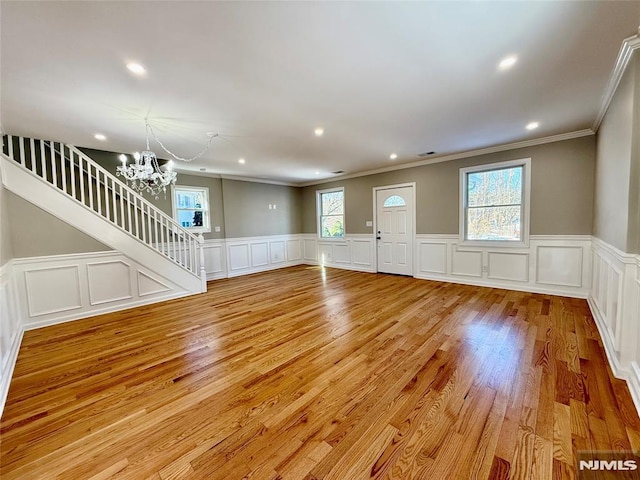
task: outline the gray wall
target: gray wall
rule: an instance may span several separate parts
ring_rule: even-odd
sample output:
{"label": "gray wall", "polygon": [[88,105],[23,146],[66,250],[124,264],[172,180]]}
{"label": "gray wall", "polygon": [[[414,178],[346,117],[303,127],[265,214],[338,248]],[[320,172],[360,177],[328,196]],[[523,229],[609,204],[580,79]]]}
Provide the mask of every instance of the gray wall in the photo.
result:
{"label": "gray wall", "polygon": [[305,187],[302,194],[303,202],[302,227],[304,233],[316,233],[316,190],[340,186],[345,187],[345,221],[347,234],[372,233],[372,227],[366,227],[366,221],[373,219],[373,206],[372,187],[416,181],[416,204],[417,234],[457,234],[459,229],[459,169],[467,166],[526,158],[532,158],[531,209],[530,234],[535,235],[558,235],[591,234],[595,159],[595,137],[589,136],[569,140],[417,167]]}
{"label": "gray wall", "polygon": [[[295,234],[301,232],[299,192],[300,188],[252,182],[224,179],[213,177],[178,173],[177,185],[208,187],[211,210],[210,224],[212,232],[204,235],[205,239],[216,238],[232,238],[254,236],[284,234]],[[81,149],[90,157],[114,174],[120,162],[117,153],[88,149]],[[172,217],[172,199],[169,189],[165,198],[162,194],[157,200],[145,195],[145,198]],[[267,205],[276,203],[277,209],[269,210]],[[215,226],[220,226],[221,232],[215,232]]]}
{"label": "gray wall", "polygon": [[627,239],[629,215],[629,194],[633,124],[633,114],[635,75],[635,64],[631,62],[618,87],[599,129],[597,137],[594,215],[594,227],[593,231],[595,236],[623,251],[627,251],[628,244]]}
{"label": "gray wall", "polygon": [[[373,217],[372,187],[415,181],[417,202],[417,234],[458,234],[459,169],[465,166],[532,157],[531,235],[591,234],[594,202],[595,137],[589,136],[575,139],[417,167],[300,188],[184,174],[177,175],[179,185],[206,186],[210,191],[212,233],[206,234],[205,238],[224,238],[316,232],[316,190],[339,186],[345,186],[346,212],[346,233],[372,233],[372,229],[364,224]],[[19,257],[105,250],[105,246],[11,194],[8,204],[10,218],[45,218],[36,222],[19,222],[15,232],[11,228],[12,252],[5,251],[2,255]],[[113,173],[119,162],[115,153],[95,150],[84,150],[93,158]],[[168,214],[172,215],[170,193],[152,202]],[[277,205],[276,209],[268,209],[268,204]],[[215,232],[215,226],[221,226],[221,232]],[[14,241],[21,238],[19,247]]]}
{"label": "gray wall", "polygon": [[[224,215],[227,238],[267,235],[290,234],[301,233],[301,189],[294,187],[224,179],[223,183]],[[275,209],[269,209],[268,204],[276,205]]]}
{"label": "gray wall", "polygon": [[4,216],[2,225],[3,235],[5,230],[9,231],[12,253],[14,258],[93,252],[111,250],[111,248],[78,230],[61,220],[11,192],[5,191],[4,195],[7,205],[10,222],[6,223]]}

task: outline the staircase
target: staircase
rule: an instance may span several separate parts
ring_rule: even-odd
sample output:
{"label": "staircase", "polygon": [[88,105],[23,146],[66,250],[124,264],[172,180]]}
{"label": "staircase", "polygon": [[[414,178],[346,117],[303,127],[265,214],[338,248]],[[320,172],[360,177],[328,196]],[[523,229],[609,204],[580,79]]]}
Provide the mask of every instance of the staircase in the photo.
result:
{"label": "staircase", "polygon": [[7,135],[2,138],[2,182],[7,189],[94,238],[134,260],[145,267],[170,280],[188,294],[206,291],[206,273],[204,268],[203,241],[202,235],[195,236],[180,225],[74,146],[56,142]]}

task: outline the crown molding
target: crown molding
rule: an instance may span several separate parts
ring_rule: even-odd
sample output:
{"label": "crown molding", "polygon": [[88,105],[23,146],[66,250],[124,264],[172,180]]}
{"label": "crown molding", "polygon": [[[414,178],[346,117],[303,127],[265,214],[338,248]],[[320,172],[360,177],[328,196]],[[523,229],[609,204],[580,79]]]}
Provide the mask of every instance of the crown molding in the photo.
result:
{"label": "crown molding", "polygon": [[276,180],[252,177],[239,176],[205,172],[195,171],[178,168],[174,168],[174,171],[181,175],[187,175],[211,178],[242,181],[256,183],[271,184],[285,186],[300,186],[296,183]]}
{"label": "crown molding", "polygon": [[371,170],[364,171],[323,180],[319,180],[296,184],[297,186],[304,187],[314,185],[318,185],[343,180],[404,169],[461,159],[493,153],[509,150],[522,148],[561,141],[592,135],[595,133],[592,129],[585,129],[576,131],[512,143],[499,145],[456,153],[414,162]]}
{"label": "crown molding", "polygon": [[230,175],[218,175],[221,179],[241,181],[258,183],[269,184],[284,186],[289,186],[293,187],[300,186],[296,183],[267,179],[240,176]]}
{"label": "crown molding", "polygon": [[601,106],[592,128],[593,132],[597,132],[627,67],[633,55],[634,51],[640,48],[640,26],[639,33],[624,40],[622,44],[609,79],[607,86],[602,97]]}

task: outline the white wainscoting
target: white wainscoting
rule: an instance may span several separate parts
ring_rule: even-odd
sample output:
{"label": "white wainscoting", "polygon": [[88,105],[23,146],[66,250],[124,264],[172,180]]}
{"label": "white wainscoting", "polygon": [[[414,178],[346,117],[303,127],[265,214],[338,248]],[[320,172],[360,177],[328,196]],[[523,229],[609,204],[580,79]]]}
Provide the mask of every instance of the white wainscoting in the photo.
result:
{"label": "white wainscoting", "polygon": [[471,247],[460,245],[459,235],[416,235],[416,254],[415,277],[419,278],[518,290],[582,298],[587,298],[590,284],[591,244],[591,236],[531,236],[529,247],[523,248],[499,247]]}
{"label": "white wainscoting", "polygon": [[[226,248],[226,262],[227,266],[226,277],[232,277],[296,265],[304,263],[303,254],[305,250],[302,235],[295,234],[291,235],[279,235],[255,237],[229,238],[224,241]],[[209,269],[207,275],[209,279]]]}
{"label": "white wainscoting", "polygon": [[16,290],[20,309],[23,313],[21,320],[25,330],[31,329],[150,303],[183,296],[189,293],[160,274],[144,267],[119,252],[101,252],[16,259],[12,261],[13,281],[22,287]]}
{"label": "white wainscoting", "polygon": [[24,330],[21,321],[22,315],[18,298],[13,268],[13,262],[9,261],[0,268],[0,370],[0,415],[2,413],[9,389],[11,379],[17,358]]}
{"label": "white wainscoting", "polygon": [[227,257],[226,253],[225,240],[219,239],[213,239],[211,240],[205,240],[203,247],[205,272],[206,271],[208,281],[227,277]]}
{"label": "white wainscoting", "polygon": [[592,238],[593,263],[591,287],[588,302],[602,338],[606,353],[614,375],[627,381],[636,407],[640,412],[640,256],[625,253],[597,238]]}
{"label": "white wainscoting", "polygon": [[375,272],[374,255],[375,240],[371,234],[357,234],[345,235],[344,239],[334,240],[319,239],[316,234],[304,234],[302,239],[304,248],[304,263],[311,264],[318,264],[331,267],[368,272]]}

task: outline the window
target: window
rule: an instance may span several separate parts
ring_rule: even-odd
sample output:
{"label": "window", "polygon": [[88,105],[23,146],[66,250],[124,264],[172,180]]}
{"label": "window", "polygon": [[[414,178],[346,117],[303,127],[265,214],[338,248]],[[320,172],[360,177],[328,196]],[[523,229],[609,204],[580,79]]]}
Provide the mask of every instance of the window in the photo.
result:
{"label": "window", "polygon": [[384,201],[383,206],[384,207],[406,206],[406,203],[403,198],[397,195],[391,195]]}
{"label": "window", "polygon": [[321,238],[344,238],[344,189],[340,188],[327,190],[317,191],[318,217],[318,231]]}
{"label": "window", "polygon": [[209,189],[205,187],[173,186],[173,216],[175,221],[185,228],[195,232],[210,232],[209,213]]}
{"label": "window", "polygon": [[524,245],[528,243],[529,216],[530,159],[521,160],[471,167],[460,169],[461,194],[460,229],[462,243],[492,243],[501,242],[506,245]]}

